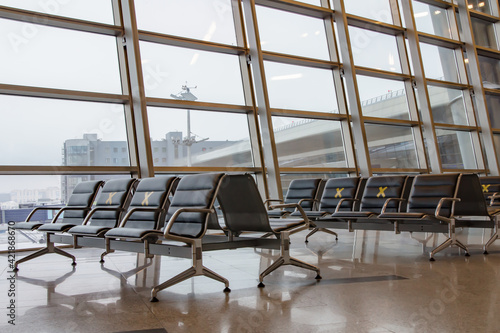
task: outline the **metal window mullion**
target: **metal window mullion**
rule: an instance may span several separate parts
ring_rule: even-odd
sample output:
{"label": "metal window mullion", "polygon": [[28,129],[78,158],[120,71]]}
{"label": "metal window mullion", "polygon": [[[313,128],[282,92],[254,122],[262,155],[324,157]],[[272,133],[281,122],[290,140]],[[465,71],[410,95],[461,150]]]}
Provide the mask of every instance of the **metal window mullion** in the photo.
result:
{"label": "metal window mullion", "polygon": [[[125,33],[122,47],[123,49],[123,58],[127,66],[128,78],[128,82],[122,85],[127,87],[131,102],[128,106],[129,108],[126,113],[127,119],[127,133],[130,152],[131,150],[131,162],[137,163],[139,170],[138,177],[145,178],[154,176],[154,168],[152,155],[150,134],[147,113],[147,108],[141,59],[139,45],[139,38],[135,13],[134,0],[119,0],[121,5],[123,24]],[[122,75],[122,83],[124,78]]]}
{"label": "metal window mullion", "polygon": [[[495,148],[494,138],[489,117],[484,89],[483,89],[478,57],[475,47],[469,10],[467,6],[466,0],[458,0],[459,19],[462,27],[462,34],[465,44],[469,65],[469,70],[470,76],[469,80],[474,92],[474,101],[476,112],[477,126],[481,129],[482,143],[484,146],[484,151],[488,156],[486,161],[490,174],[495,175],[500,175],[499,163]],[[484,152],[479,145],[477,154]]]}
{"label": "metal window mullion", "polygon": [[340,48],[344,65],[344,72],[345,86],[347,91],[350,109],[350,113],[352,122],[352,134],[356,142],[357,162],[359,173],[367,177],[372,175],[371,165],[366,135],[363,118],[362,109],[357,86],[356,74],[350,40],[346,15],[343,0],[333,0],[335,11],[334,13],[338,31]]}
{"label": "metal window mullion", "polygon": [[282,199],[283,196],[276,144],[274,136],[267,85],[265,74],[264,65],[256,14],[255,0],[243,0],[244,11],[248,42],[250,48],[249,59],[254,80],[255,98],[257,103],[258,117],[260,124],[264,161],[268,179],[268,194],[270,198]]}
{"label": "metal window mullion", "polygon": [[441,157],[440,159],[438,142],[433,119],[430,101],[427,87],[427,83],[423,68],[423,63],[420,50],[419,39],[413,14],[413,10],[411,0],[401,0],[403,13],[407,27],[407,37],[414,71],[416,86],[419,91],[418,92],[417,97],[420,103],[422,126],[425,132],[426,144],[429,167],[430,171],[434,173],[442,173]]}
{"label": "metal window mullion", "polygon": [[[349,116],[346,119],[340,120],[341,134],[346,162],[347,168],[354,168],[358,174],[358,172],[354,141]],[[342,71],[339,67],[332,70],[334,84],[335,94],[337,98],[337,104],[340,114],[348,116],[347,104],[342,77]],[[332,14],[324,19],[324,23],[330,60],[337,63],[339,62],[339,52],[335,36],[335,31],[333,18]],[[330,8],[330,4],[329,0],[321,0],[321,4],[323,7]]]}

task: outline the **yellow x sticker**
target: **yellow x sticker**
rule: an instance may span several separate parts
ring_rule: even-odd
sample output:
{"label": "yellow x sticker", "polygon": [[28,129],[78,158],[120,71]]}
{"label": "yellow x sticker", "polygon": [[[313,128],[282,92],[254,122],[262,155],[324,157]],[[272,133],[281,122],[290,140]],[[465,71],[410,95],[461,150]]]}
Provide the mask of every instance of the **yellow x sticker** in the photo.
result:
{"label": "yellow x sticker", "polygon": [[141,204],[144,206],[144,205],[148,206],[149,204],[148,200],[150,196],[154,193],[154,191],[152,192],[145,192],[145,197]]}
{"label": "yellow x sticker", "polygon": [[117,192],[112,192],[111,194],[110,192],[108,198],[105,203],[111,205],[112,203],[112,199]]}
{"label": "yellow x sticker", "polygon": [[345,189],[343,188],[336,188],[337,194],[336,192],[335,198],[342,198],[342,194],[340,193]]}
{"label": "yellow x sticker", "polygon": [[489,190],[489,186],[490,188],[491,184],[486,184],[488,185],[482,185],[482,188],[483,192],[488,192]]}
{"label": "yellow x sticker", "polygon": [[385,198],[385,192],[384,194],[385,190],[389,187],[379,187],[379,193],[377,195],[377,197],[383,196],[381,197]]}

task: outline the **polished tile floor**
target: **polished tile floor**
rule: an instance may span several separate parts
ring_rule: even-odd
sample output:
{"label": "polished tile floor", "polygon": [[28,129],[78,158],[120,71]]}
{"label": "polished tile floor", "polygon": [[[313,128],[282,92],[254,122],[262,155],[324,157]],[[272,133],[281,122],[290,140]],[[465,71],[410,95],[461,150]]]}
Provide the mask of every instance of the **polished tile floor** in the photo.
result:
{"label": "polished tile floor", "polygon": [[[126,332],[130,331],[159,332],[415,332],[500,332],[500,240],[493,245],[489,255],[482,255],[481,244],[489,238],[481,229],[469,233],[462,231],[459,238],[470,245],[471,257],[466,257],[456,248],[446,250],[436,255],[436,262],[428,262],[427,251],[444,239],[433,235],[423,247],[424,234],[414,234],[422,241],[413,240],[408,233],[396,235],[389,232],[361,231],[352,233],[340,231],[338,241],[324,233],[316,233],[306,245],[303,232],[292,236],[292,256],[319,266],[323,279],[316,283],[315,273],[290,266],[280,268],[265,279],[266,288],[257,288],[258,274],[278,255],[276,251],[247,249],[207,252],[204,256],[205,265],[229,279],[232,293],[222,293],[224,285],[204,277],[196,277],[160,292],[158,303],[149,303],[150,288],[190,266],[190,260],[165,257],[154,259],[149,266],[142,256],[123,252],[111,254],[104,265],[98,264],[100,249],[70,249],[77,257],[78,265],[73,269],[68,259],[52,254],[21,264],[19,273],[15,278],[15,298],[8,295],[10,284],[6,255],[1,255],[0,298],[1,315],[0,332]],[[9,325],[8,309],[11,299],[15,302],[15,326]]]}

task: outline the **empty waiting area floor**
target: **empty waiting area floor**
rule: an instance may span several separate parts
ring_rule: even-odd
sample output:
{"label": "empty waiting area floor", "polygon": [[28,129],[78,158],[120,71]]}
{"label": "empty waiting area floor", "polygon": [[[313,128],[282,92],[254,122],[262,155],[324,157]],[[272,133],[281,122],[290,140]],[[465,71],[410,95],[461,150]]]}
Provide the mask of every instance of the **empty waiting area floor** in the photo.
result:
{"label": "empty waiting area floor", "polygon": [[[160,292],[158,304],[149,302],[152,287],[191,266],[191,260],[158,256],[152,261],[145,260],[143,255],[121,252],[110,254],[103,266],[99,262],[100,249],[85,248],[69,251],[77,257],[77,266],[72,268],[70,259],[50,254],[22,264],[15,281],[15,298],[7,295],[10,286],[7,255],[0,256],[2,270],[0,284],[3,295],[0,299],[0,305],[4,312],[13,298],[16,306],[15,326],[8,324],[9,318],[4,315],[0,325],[1,332],[203,332],[456,332],[500,332],[497,316],[500,311],[500,240],[489,248],[490,255],[482,255],[481,245],[489,238],[490,230],[464,230],[458,233],[458,238],[469,245],[471,257],[465,257],[458,248],[449,248],[436,255],[436,262],[429,262],[427,252],[445,239],[443,235],[431,235],[425,248],[422,244],[426,234],[414,234],[421,242],[411,238],[409,234],[397,235],[390,232],[364,231],[349,232],[341,230],[337,242],[333,236],[320,232],[311,237],[308,244],[304,243],[305,230],[292,236],[291,253],[294,257],[319,266],[323,279],[318,282],[314,279],[316,273],[291,266],[283,266],[265,278],[265,288],[257,288],[259,273],[278,257],[280,251],[245,249],[205,252],[203,257],[205,266],[226,277],[230,283],[231,293],[223,294],[224,285],[205,277],[195,277]],[[18,253],[17,260],[28,253]]]}

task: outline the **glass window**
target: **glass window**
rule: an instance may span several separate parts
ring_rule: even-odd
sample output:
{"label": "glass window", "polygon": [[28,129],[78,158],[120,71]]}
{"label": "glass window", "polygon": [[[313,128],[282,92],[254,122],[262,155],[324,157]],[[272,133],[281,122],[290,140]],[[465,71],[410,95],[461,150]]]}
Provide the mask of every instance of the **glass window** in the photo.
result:
{"label": "glass window", "polygon": [[413,1],[413,7],[414,15],[416,26],[418,31],[447,38],[451,38],[450,26],[448,22],[447,12],[445,9],[438,7],[422,3],[417,1]]}
{"label": "glass window", "polygon": [[307,67],[269,62],[264,62],[270,103],[271,107],[275,108],[321,112],[338,113],[338,108],[332,71]]}
{"label": "glass window", "polygon": [[171,98],[209,102],[245,105],[239,61],[238,56],[189,49],[146,42],[141,42],[140,44],[146,94],[149,97]]}
{"label": "glass window", "polygon": [[500,96],[496,95],[492,95],[486,94],[486,99],[490,122],[492,128],[500,128]]}
{"label": "glass window", "polygon": [[436,132],[441,159],[442,167],[445,169],[476,169],[477,167],[472,144],[471,136],[470,132],[439,129],[437,129]]}
{"label": "glass window", "polygon": [[164,0],[141,0],[135,2],[138,29],[156,32],[207,41],[221,43],[231,45],[236,45],[236,39],[233,14],[231,0],[192,0],[186,1]]}
{"label": "glass window", "polygon": [[467,0],[468,7],[469,9],[474,10],[485,13],[491,15],[491,6],[490,1],[492,0]]}
{"label": "glass window", "polygon": [[[0,0],[0,5],[27,10],[33,11],[46,14],[61,16],[109,24],[114,24],[112,5],[112,0],[51,0],[44,1],[38,0]],[[34,23],[41,18],[34,18],[32,23]],[[30,24],[26,22],[26,26]]]}
{"label": "glass window", "polygon": [[455,51],[451,49],[423,43],[420,43],[420,49],[422,57],[423,65],[426,78],[454,82],[459,82],[459,79],[455,55]]}
{"label": "glass window", "polygon": [[490,89],[500,89],[500,60],[483,56],[478,56],[481,74],[483,81],[483,87]]}
{"label": "glass window", "polygon": [[474,40],[476,45],[485,47],[493,49],[498,49],[495,32],[495,25],[494,23],[479,19],[480,18],[471,17],[472,28],[474,36]]}
{"label": "glass window", "polygon": [[262,50],[283,53],[312,58],[316,58],[326,60],[330,60],[329,52],[326,41],[324,22],[323,20],[302,15],[294,14],[265,7],[257,6],[257,13],[259,30]]}
{"label": "glass window", "polygon": [[[9,119],[9,126],[4,126],[0,134],[2,145],[0,145],[0,165],[72,165],[77,166],[106,165],[105,158],[110,156],[109,147],[123,147],[127,148],[127,144],[123,105],[26,97],[0,95],[0,119]],[[128,158],[128,149],[122,156]],[[107,152],[104,146],[108,146]]]}
{"label": "glass window", "polygon": [[434,122],[438,123],[462,125],[468,125],[468,121],[465,108],[462,91],[457,89],[446,88],[428,85],[428,91]]}
{"label": "glass window", "polygon": [[346,161],[341,131],[340,122],[336,121],[281,117],[272,117],[274,134],[280,167],[346,167]]}
{"label": "glass window", "polygon": [[365,127],[371,164],[373,168],[395,168],[399,169],[410,168],[419,168],[417,158],[412,130],[410,127],[383,125],[365,124]]}
{"label": "glass window", "polygon": [[409,120],[409,112],[405,89],[404,82],[400,81],[383,79],[359,75],[357,75],[358,90],[359,92],[363,114],[364,116],[401,119]]}
{"label": "glass window", "polygon": [[347,13],[367,18],[381,22],[388,23],[393,23],[391,12],[390,4],[388,0],[357,0],[355,1],[344,1],[345,9]]}
{"label": "glass window", "polygon": [[398,50],[395,36],[392,36],[372,31],[349,26],[349,31],[353,56],[355,65],[400,73],[401,69]]}
{"label": "glass window", "polygon": [[[237,114],[217,112],[186,110],[152,107],[148,107],[148,118],[152,145],[166,149],[166,161],[164,165],[170,166],[237,167],[249,167],[253,166],[249,136],[248,119],[247,114]],[[189,127],[190,135],[187,135]]]}
{"label": "glass window", "polygon": [[0,29],[4,38],[0,39],[0,83],[28,86],[111,93],[122,93],[115,37],[56,28],[16,21],[0,19]]}

